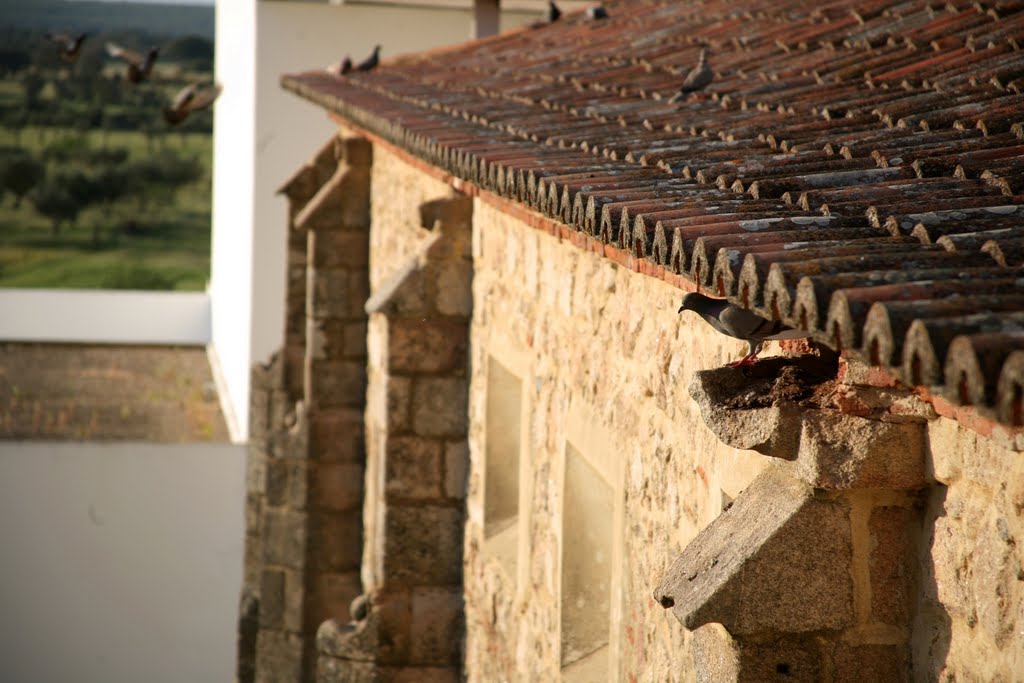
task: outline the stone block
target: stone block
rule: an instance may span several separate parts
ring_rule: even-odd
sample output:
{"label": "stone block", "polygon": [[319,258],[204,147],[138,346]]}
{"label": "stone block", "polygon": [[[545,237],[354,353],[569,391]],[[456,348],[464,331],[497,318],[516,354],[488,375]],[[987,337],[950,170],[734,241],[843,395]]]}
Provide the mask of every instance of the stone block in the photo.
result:
{"label": "stone block", "polygon": [[287,501],[289,471],[294,467],[288,460],[276,459],[268,462],[266,469],[266,483],[265,487],[267,504],[271,506],[283,506]]}
{"label": "stone block", "polygon": [[437,294],[435,300],[435,306],[440,314],[450,316],[457,316],[467,318],[472,314],[472,290],[473,268],[472,263],[468,261],[459,261],[441,266],[436,269]]}
{"label": "stone block", "polygon": [[387,436],[385,444],[385,476],[384,485],[388,501],[395,500],[435,500],[441,498],[443,445],[441,441],[412,436],[407,437]]}
{"label": "stone block", "polygon": [[310,446],[310,457],[323,462],[332,462],[362,464],[365,460],[364,429],[364,418],[361,410],[342,408],[321,409],[309,414]]}
{"label": "stone block", "polygon": [[319,511],[311,515],[309,527],[309,538],[307,554],[310,569],[327,572],[344,572],[358,569],[362,555],[362,518],[360,509],[346,512],[334,513]]}
{"label": "stone block", "polygon": [[320,573],[312,575],[308,581],[305,602],[305,622],[303,632],[315,634],[321,624],[330,619],[338,619],[343,620],[347,619],[349,605],[353,599],[361,593],[361,583],[358,571],[341,573]]}
{"label": "stone block", "polygon": [[254,452],[254,449],[249,449],[246,460],[246,490],[248,494],[263,496],[266,494],[267,475],[267,466],[268,460],[263,454]]}
{"label": "stone block", "polygon": [[363,363],[356,361],[320,361],[311,364],[307,379],[310,405],[317,409],[343,407],[359,408],[365,405],[366,397],[366,369]]}
{"label": "stone block", "polygon": [[835,683],[861,683],[865,681],[913,681],[911,669],[909,647],[901,644],[876,644],[856,645],[840,642],[835,647],[832,656],[834,671],[832,679]]}
{"label": "stone block", "polygon": [[409,378],[388,376],[385,384],[386,398],[386,424],[389,434],[402,434],[412,430],[411,407],[413,380]]}
{"label": "stone block", "polygon": [[721,441],[734,448],[754,450],[765,455],[789,460],[796,457],[800,434],[801,408],[792,402],[782,402],[765,407],[739,409],[731,406],[728,401],[746,390],[746,377],[732,368],[725,367],[695,372],[689,388],[690,395],[698,405],[706,425]]}
{"label": "stone block", "polygon": [[916,551],[914,539],[915,529],[921,515],[910,507],[874,507],[869,518],[870,546],[871,621],[905,628],[912,621],[912,606],[916,592]]}
{"label": "stone block", "polygon": [[418,259],[412,259],[381,283],[369,298],[365,301],[364,310],[368,315],[381,314],[387,317],[409,317],[431,313],[428,309],[426,290],[423,273]]}
{"label": "stone block", "polygon": [[446,373],[465,368],[468,337],[468,325],[463,321],[444,318],[418,318],[393,318],[389,320],[388,341],[388,369],[391,374]]}
{"label": "stone block", "polygon": [[655,599],[674,614],[686,628],[693,629],[711,622],[721,623],[736,639],[747,634],[768,632],[797,634],[821,630],[839,630],[853,625],[852,544],[848,505],[836,497],[814,490],[776,466],[765,471],[736,498],[733,505],[696,536],[670,568],[655,592]]}
{"label": "stone block", "polygon": [[[815,683],[828,679],[825,674],[819,643],[812,637],[804,638],[781,638],[755,642],[745,640],[739,641],[739,672],[737,680],[746,683],[760,683],[764,681],[777,681]],[[864,679],[882,681],[887,679]]]}
{"label": "stone block", "polygon": [[304,567],[307,536],[307,517],[304,513],[285,510],[267,509],[264,516],[264,526],[262,542],[263,558],[266,563],[283,567],[300,568]]}
{"label": "stone block", "polygon": [[369,271],[365,268],[348,271],[349,284],[348,285],[348,317],[351,319],[360,319],[366,317],[366,304],[370,297]]}
{"label": "stone block", "polygon": [[354,268],[366,268],[369,258],[369,236],[368,232],[356,230],[315,231],[309,245],[312,265],[317,269]]}
{"label": "stone block", "polygon": [[460,645],[463,634],[463,603],[460,588],[434,588],[425,587],[411,589],[411,617],[409,659],[409,664],[426,665],[459,665]]}
{"label": "stone block", "polygon": [[300,636],[279,631],[261,629],[257,638],[256,657],[256,669],[255,682],[260,683],[280,683],[284,681],[301,681],[303,677],[303,643]]}
{"label": "stone block", "polygon": [[367,324],[364,320],[360,322],[352,322],[346,323],[342,332],[343,342],[343,354],[345,358],[352,358],[365,359],[367,355]]}
{"label": "stone block", "polygon": [[309,483],[312,503],[319,508],[336,511],[347,511],[361,509],[363,503],[364,469],[362,465],[343,463],[319,463]]}
{"label": "stone block", "polygon": [[466,435],[468,427],[468,380],[460,377],[451,378],[421,378],[416,380],[413,389],[412,412],[414,432],[419,435],[433,437],[461,438]]}
{"label": "stone block", "polygon": [[927,485],[926,471],[927,431],[924,425],[916,422],[900,423],[885,422],[824,411],[807,411],[804,416],[798,459],[798,472],[800,477],[815,487],[829,489],[867,488],[916,489]]}
{"label": "stone block", "polygon": [[273,569],[266,569],[261,572],[259,621],[261,628],[279,630],[284,630],[285,592],[285,576],[283,570]]}
{"label": "stone block", "polygon": [[460,499],[464,499],[466,495],[469,464],[469,448],[467,441],[458,441],[445,444],[445,460],[444,491],[445,497]]}
{"label": "stone block", "polygon": [[307,330],[307,345],[306,354],[313,362],[339,360],[345,357],[344,351],[345,347],[345,329],[349,322],[345,320],[334,318],[310,319]]}
{"label": "stone block", "polygon": [[710,623],[694,630],[691,643],[694,671],[697,683],[731,683],[739,680],[739,650],[729,633],[719,624]]}
{"label": "stone block", "polygon": [[347,269],[310,269],[308,274],[307,293],[307,306],[306,311],[308,316],[316,319],[331,318],[347,318],[350,314],[350,273]]}
{"label": "stone block", "polygon": [[463,515],[460,509],[447,507],[429,506],[408,507],[390,504],[385,512],[383,569],[384,583],[390,586],[439,585],[454,585],[460,583],[462,573]]}

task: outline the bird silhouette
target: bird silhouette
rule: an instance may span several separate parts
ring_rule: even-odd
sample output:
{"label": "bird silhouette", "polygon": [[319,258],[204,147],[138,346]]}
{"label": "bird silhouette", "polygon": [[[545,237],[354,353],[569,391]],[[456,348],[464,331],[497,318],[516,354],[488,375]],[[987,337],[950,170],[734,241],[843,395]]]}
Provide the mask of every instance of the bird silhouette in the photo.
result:
{"label": "bird silhouette", "polygon": [[123,60],[129,66],[125,77],[132,83],[139,83],[149,77],[159,52],[159,48],[151,48],[145,56],[112,42],[106,42],[107,53],[113,58]]}
{"label": "bird silhouette", "polygon": [[606,9],[601,5],[587,7],[586,14],[587,18],[593,20],[609,19],[609,15]]}
{"label": "bird silhouette", "polygon": [[164,119],[171,125],[176,125],[182,122],[193,112],[209,107],[217,98],[223,89],[218,83],[208,87],[201,87],[197,82],[184,87],[175,97],[169,106],[163,110]]}
{"label": "bird silhouette", "polygon": [[708,55],[708,48],[705,47],[701,49],[697,65],[688,73],[679,91],[668,102],[674,103],[684,99],[686,95],[692,92],[696,92],[704,89],[712,82],[714,75],[707,61]]}
{"label": "bird silhouette", "polygon": [[549,24],[559,20],[562,15],[561,11],[558,7],[553,0],[549,0],[548,4],[548,8],[547,17]]}
{"label": "bird silhouette", "polygon": [[65,33],[48,33],[47,38],[58,46],[58,52],[62,60],[69,63],[76,61],[79,56],[83,44],[88,34],[84,33],[73,35]]}
{"label": "bird silhouette", "polygon": [[380,45],[376,45],[371,55],[366,59],[355,66],[356,70],[365,72],[373,69],[378,66],[381,47]]}
{"label": "bird silhouette", "polygon": [[345,55],[345,57],[340,61],[334,64],[328,66],[325,70],[329,73],[336,76],[345,75],[351,72],[353,68],[353,64],[349,55]]}
{"label": "bird silhouette", "polygon": [[684,310],[693,310],[720,333],[749,342],[749,353],[741,359],[728,364],[733,367],[754,364],[764,342],[768,340],[793,339],[808,337],[808,333],[788,327],[781,322],[766,319],[744,308],[731,304],[726,300],[713,298],[697,293],[687,293],[683,298],[679,311],[680,315]]}

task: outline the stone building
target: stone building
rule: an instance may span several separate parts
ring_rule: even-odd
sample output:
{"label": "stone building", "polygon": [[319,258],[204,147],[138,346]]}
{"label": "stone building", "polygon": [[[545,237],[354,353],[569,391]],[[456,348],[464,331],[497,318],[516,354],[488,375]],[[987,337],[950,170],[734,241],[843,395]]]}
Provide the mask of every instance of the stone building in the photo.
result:
{"label": "stone building", "polygon": [[[1019,91],[1024,5],[998,2],[753,2],[608,1],[609,20],[569,12],[561,20],[442,50],[390,60],[373,72],[338,77],[319,70],[283,78],[283,87],[329,111],[339,129],[281,189],[290,202],[286,342],[272,363],[254,370],[246,570],[240,622],[239,680],[436,681],[1019,680],[1024,667],[1024,294],[1023,281],[1024,98]],[[773,343],[753,367],[723,367],[747,348],[677,307],[684,292],[704,291],[808,333],[808,341]],[[705,90],[671,101],[702,46],[709,46],[715,78]]]}

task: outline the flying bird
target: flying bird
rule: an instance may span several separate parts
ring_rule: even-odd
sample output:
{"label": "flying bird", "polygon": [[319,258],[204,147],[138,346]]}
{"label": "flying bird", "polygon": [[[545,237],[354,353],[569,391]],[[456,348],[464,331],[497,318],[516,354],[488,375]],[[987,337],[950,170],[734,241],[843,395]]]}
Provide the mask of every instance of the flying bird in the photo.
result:
{"label": "flying bird", "polygon": [[668,102],[675,103],[683,99],[688,93],[700,91],[707,87],[713,80],[714,75],[707,61],[708,54],[708,50],[705,46],[701,50],[697,64],[687,75],[679,91]]}
{"label": "flying bird", "polygon": [[561,10],[557,6],[553,0],[549,0],[548,5],[547,19],[549,23],[552,23],[559,20],[562,14]]}
{"label": "flying bird", "polygon": [[691,310],[697,313],[709,324],[722,334],[747,341],[749,345],[749,353],[741,359],[728,364],[732,367],[750,365],[756,362],[758,354],[764,341],[769,340],[794,339],[806,337],[808,333],[785,326],[780,322],[766,319],[744,308],[731,304],[726,300],[713,298],[697,293],[687,293],[683,298],[682,303],[678,311]]}
{"label": "flying bird", "polygon": [[595,6],[591,6],[587,8],[586,13],[587,18],[591,20],[600,20],[609,18],[609,15],[606,9],[601,5],[597,5]]}
{"label": "flying bird", "polygon": [[182,122],[193,112],[209,107],[217,99],[223,88],[218,84],[201,88],[197,82],[184,87],[175,97],[170,105],[163,110],[163,116],[170,125],[175,125]]}
{"label": "flying bird", "polygon": [[356,70],[365,72],[373,69],[378,66],[381,47],[380,45],[376,45],[371,55],[366,59],[355,66]]}
{"label": "flying bird", "polygon": [[123,60],[128,66],[126,77],[130,82],[137,84],[149,77],[159,52],[159,48],[151,48],[144,57],[137,52],[125,48],[113,42],[106,42],[106,50],[112,58]]}
{"label": "flying bird", "polygon": [[72,35],[65,33],[48,33],[47,38],[58,46],[58,52],[62,60],[69,63],[76,61],[79,56],[83,44],[88,34],[84,33],[76,35]]}

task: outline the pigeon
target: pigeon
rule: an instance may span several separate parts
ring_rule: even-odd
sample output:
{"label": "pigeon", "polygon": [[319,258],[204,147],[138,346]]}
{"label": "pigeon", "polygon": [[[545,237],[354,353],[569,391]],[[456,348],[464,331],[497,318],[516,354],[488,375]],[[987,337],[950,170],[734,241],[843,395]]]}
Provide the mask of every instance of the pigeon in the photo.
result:
{"label": "pigeon", "polygon": [[197,82],[183,88],[175,97],[171,104],[163,110],[164,119],[171,125],[175,125],[185,120],[191,112],[209,107],[221,93],[222,88],[218,83],[202,89]]}
{"label": "pigeon", "polygon": [[371,55],[365,60],[354,66],[356,70],[365,72],[373,69],[378,66],[381,47],[380,45],[376,45]]}
{"label": "pigeon", "polygon": [[75,36],[64,33],[48,33],[47,38],[58,46],[58,52],[62,60],[69,63],[76,61],[79,56],[83,44],[87,36],[86,32]]}
{"label": "pigeon", "polygon": [[694,311],[719,332],[728,336],[747,341],[749,345],[749,353],[741,359],[728,364],[731,367],[750,365],[756,362],[758,354],[764,341],[771,340],[806,338],[808,333],[785,326],[782,322],[765,319],[746,309],[729,303],[723,299],[716,299],[697,293],[687,293],[683,298],[679,313],[688,310]]}
{"label": "pigeon", "polygon": [[561,10],[557,6],[553,0],[549,0],[548,5],[547,19],[550,24],[559,20],[562,14]]}
{"label": "pigeon", "polygon": [[688,93],[695,92],[702,90],[712,82],[714,75],[710,67],[707,62],[708,50],[706,47],[701,49],[700,55],[697,65],[689,72],[680,88],[679,92],[668,101],[672,104],[682,100]]}
{"label": "pigeon", "polygon": [[106,50],[111,57],[124,61],[129,66],[125,77],[132,83],[140,83],[148,77],[158,56],[159,48],[151,48],[145,57],[134,51],[125,48],[112,42],[106,42]]}
{"label": "pigeon", "polygon": [[600,20],[609,18],[609,15],[606,9],[601,5],[589,6],[586,11],[586,17],[591,20]]}
{"label": "pigeon", "polygon": [[352,61],[349,55],[346,55],[340,62],[328,66],[325,70],[329,73],[336,76],[346,75],[352,71],[353,67]]}

